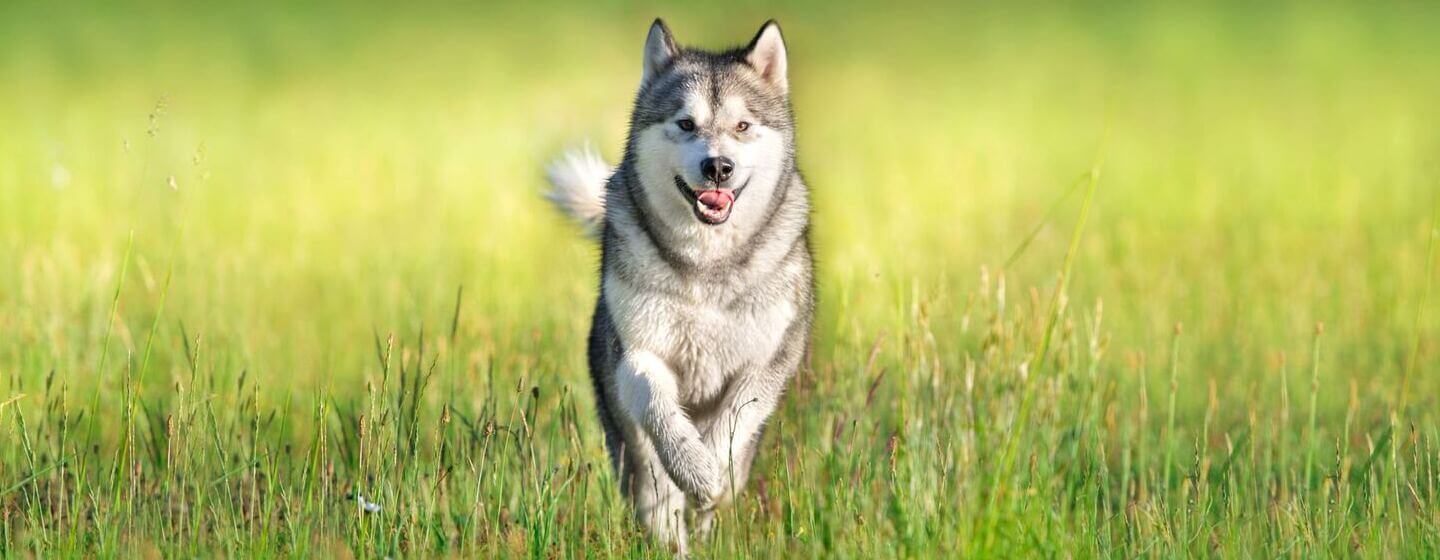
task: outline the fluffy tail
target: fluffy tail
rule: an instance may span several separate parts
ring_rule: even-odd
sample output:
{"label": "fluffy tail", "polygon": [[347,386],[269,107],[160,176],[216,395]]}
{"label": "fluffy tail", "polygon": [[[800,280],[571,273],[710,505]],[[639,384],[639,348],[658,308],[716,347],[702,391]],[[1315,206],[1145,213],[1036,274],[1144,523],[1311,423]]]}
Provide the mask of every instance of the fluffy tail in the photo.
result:
{"label": "fluffy tail", "polygon": [[615,170],[587,145],[582,148],[568,150],[562,154],[547,167],[547,177],[552,187],[545,195],[560,211],[585,229],[588,236],[597,236],[604,218],[605,185]]}

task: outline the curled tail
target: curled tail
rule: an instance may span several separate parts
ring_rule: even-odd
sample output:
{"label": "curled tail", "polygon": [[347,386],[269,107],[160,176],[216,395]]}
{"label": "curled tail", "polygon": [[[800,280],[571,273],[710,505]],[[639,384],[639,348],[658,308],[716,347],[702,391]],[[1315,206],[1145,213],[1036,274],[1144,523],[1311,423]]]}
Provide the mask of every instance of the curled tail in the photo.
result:
{"label": "curled tail", "polygon": [[547,167],[547,177],[552,186],[545,196],[560,211],[585,229],[588,236],[597,236],[604,219],[605,185],[614,171],[594,150],[587,146],[565,151]]}

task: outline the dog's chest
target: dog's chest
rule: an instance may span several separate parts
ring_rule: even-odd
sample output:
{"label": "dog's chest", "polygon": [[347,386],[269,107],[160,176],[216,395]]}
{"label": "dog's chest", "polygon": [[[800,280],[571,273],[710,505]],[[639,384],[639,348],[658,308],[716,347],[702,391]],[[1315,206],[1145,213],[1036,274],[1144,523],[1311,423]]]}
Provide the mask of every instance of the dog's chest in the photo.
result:
{"label": "dog's chest", "polygon": [[795,303],[782,298],[767,300],[729,293],[722,288],[701,286],[680,286],[680,290],[658,291],[635,287],[620,279],[606,280],[607,303],[625,348],[645,350],[662,358],[675,371],[681,403],[701,410],[719,397],[732,378],[765,365],[774,354],[797,310]]}

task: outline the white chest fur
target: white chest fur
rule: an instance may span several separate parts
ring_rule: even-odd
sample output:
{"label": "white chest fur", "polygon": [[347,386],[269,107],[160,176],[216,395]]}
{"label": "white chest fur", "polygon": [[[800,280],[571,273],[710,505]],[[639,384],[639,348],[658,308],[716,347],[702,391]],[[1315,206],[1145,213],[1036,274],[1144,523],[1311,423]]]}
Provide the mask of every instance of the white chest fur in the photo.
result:
{"label": "white chest fur", "polygon": [[783,298],[756,302],[716,286],[672,286],[672,290],[660,291],[634,285],[612,274],[605,274],[606,305],[626,351],[643,350],[663,359],[675,374],[680,403],[688,407],[701,408],[718,398],[732,376],[766,364],[777,350],[788,327],[798,312],[795,303]]}

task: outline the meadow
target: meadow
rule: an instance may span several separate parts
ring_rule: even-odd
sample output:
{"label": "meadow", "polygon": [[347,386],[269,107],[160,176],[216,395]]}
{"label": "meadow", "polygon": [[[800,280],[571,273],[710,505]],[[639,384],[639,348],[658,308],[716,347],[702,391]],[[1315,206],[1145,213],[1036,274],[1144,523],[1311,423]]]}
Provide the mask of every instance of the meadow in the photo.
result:
{"label": "meadow", "polygon": [[779,18],[787,37],[802,168],[813,188],[821,307],[810,358],[771,425],[749,487],[696,557],[1434,557],[1440,554],[1440,254],[1440,4],[1411,2],[953,4],[808,2],[668,6],[622,2],[525,4],[266,2],[236,5],[11,1],[0,3],[0,555],[8,557],[667,557],[632,525],[603,450],[582,349],[597,285],[597,249],[541,199],[544,163],[564,147],[588,141],[618,160],[648,22],[663,15],[682,42],[715,48],[745,41],[765,18]]}

